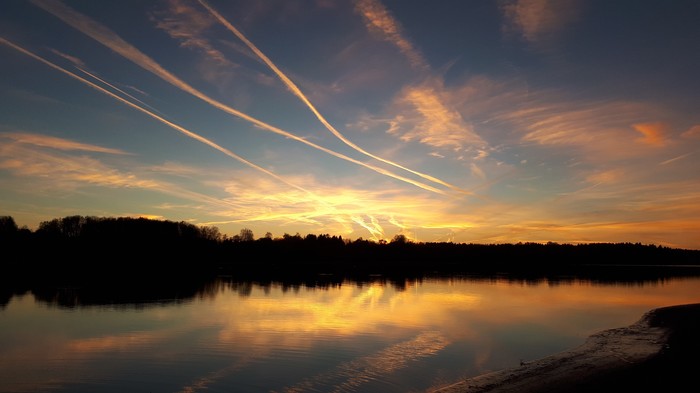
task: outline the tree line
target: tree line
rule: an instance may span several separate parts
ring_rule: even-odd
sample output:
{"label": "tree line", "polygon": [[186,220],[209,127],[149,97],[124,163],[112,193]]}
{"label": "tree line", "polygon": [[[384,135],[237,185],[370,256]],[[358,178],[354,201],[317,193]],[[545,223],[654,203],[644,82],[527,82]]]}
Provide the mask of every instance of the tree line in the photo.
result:
{"label": "tree line", "polygon": [[513,272],[537,275],[553,273],[576,274],[594,267],[606,266],[608,274],[621,266],[639,265],[650,267],[700,264],[700,250],[689,250],[637,243],[590,243],[586,244],[532,243],[490,244],[439,242],[414,242],[399,234],[390,241],[374,241],[360,238],[352,240],[329,234],[285,235],[274,239],[269,232],[256,240],[252,231],[244,228],[235,236],[222,235],[216,227],[199,226],[185,222],[125,217],[99,217],[74,215],[42,222],[34,232],[26,227],[20,228],[11,216],[0,216],[0,245],[4,252],[0,267],[6,271],[48,276],[127,277],[190,277],[199,275],[274,276],[286,277],[309,274],[360,275],[423,274],[427,272],[442,273],[484,273]]}

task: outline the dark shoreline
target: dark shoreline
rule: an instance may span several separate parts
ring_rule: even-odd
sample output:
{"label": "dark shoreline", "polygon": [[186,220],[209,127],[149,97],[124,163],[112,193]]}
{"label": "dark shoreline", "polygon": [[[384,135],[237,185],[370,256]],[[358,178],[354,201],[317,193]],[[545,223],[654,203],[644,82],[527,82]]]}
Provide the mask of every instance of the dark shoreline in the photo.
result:
{"label": "dark shoreline", "polygon": [[659,308],[649,312],[649,326],[667,328],[668,334],[666,345],[660,353],[645,362],[634,364],[629,367],[610,371],[562,390],[559,392],[620,392],[625,391],[646,392],[695,392],[700,391],[700,384],[697,374],[700,370],[700,303]]}
{"label": "dark shoreline", "polygon": [[649,311],[636,323],[628,327],[607,330],[591,336],[585,344],[569,351],[532,362],[516,368],[502,370],[468,379],[434,391],[434,393],[503,393],[507,392],[530,393],[635,392],[700,392],[699,374],[700,368],[700,303],[657,308]]}

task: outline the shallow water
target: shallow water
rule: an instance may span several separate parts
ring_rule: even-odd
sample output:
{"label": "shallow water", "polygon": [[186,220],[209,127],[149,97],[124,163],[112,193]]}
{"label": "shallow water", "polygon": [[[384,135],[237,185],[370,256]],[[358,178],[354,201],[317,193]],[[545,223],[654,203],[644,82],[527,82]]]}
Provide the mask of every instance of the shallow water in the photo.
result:
{"label": "shallow water", "polygon": [[0,392],[380,392],[424,392],[458,380],[562,351],[582,343],[587,336],[603,329],[628,325],[638,320],[647,310],[664,306],[700,302],[700,278],[669,278],[660,280],[604,283],[582,280],[554,281],[464,277],[460,278],[436,278],[395,282],[380,280],[365,282],[343,281],[317,286],[243,282],[220,280],[179,295],[169,292],[164,298],[122,302],[84,296],[79,288],[55,288],[47,293],[14,295],[0,311]]}

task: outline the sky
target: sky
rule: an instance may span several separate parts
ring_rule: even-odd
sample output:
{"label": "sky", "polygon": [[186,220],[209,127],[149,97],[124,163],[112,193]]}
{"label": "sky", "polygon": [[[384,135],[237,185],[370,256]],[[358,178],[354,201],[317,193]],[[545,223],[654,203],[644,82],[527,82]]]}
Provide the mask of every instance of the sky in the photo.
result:
{"label": "sky", "polygon": [[581,243],[630,242],[700,250],[700,2],[693,0],[472,0],[468,1],[344,0],[159,0],[155,1],[7,0],[0,2],[0,213],[35,231],[41,222],[67,216],[142,217],[214,226],[229,237],[249,228],[255,237],[318,234],[338,235],[346,239],[390,240],[399,234],[415,242],[504,243],[531,242]]}

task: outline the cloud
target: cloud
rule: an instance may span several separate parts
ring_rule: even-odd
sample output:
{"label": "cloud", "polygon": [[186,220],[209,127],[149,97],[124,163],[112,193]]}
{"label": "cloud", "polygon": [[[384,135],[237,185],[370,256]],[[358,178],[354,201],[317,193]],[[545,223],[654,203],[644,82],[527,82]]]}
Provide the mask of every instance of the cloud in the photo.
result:
{"label": "cloud", "polygon": [[0,138],[9,139],[17,143],[28,144],[42,147],[46,147],[59,150],[72,151],[84,151],[120,155],[126,155],[131,154],[121,150],[102,147],[78,142],[61,138],[46,135],[30,133],[11,132],[9,133],[0,133]]}
{"label": "cloud", "polygon": [[[86,184],[94,184],[103,186],[148,189],[200,202],[209,205],[210,211],[216,208],[221,210],[211,213],[224,217],[237,216],[237,222],[260,221],[290,223],[309,223],[316,229],[320,226],[329,228],[328,233],[339,233],[350,226],[351,215],[366,214],[376,211],[375,217],[384,217],[390,213],[396,218],[403,209],[410,211],[434,212],[435,201],[426,202],[414,197],[401,199],[401,190],[381,191],[377,197],[368,199],[362,195],[354,193],[338,196],[338,189],[333,189],[322,196],[316,191],[312,194],[309,189],[287,179],[283,178],[236,155],[232,152],[201,136],[121,97],[0,37],[0,43],[7,45],[84,84],[180,132],[278,180],[277,187],[283,187],[284,191],[276,194],[268,192],[259,194],[251,193],[250,188],[244,187],[231,193],[232,197],[222,199],[184,190],[166,183],[142,178],[132,173],[125,173],[103,165],[98,161],[85,157],[77,164],[67,161],[68,164],[57,161],[48,165],[42,163],[38,166],[28,165],[12,158],[30,156],[25,154],[11,154],[11,159],[4,161],[0,167],[35,176],[48,176],[53,180],[64,180],[75,187]],[[241,209],[244,205],[241,201],[243,195],[254,195],[251,209]],[[278,206],[270,201],[282,197],[282,202],[276,210],[268,206]],[[429,222],[440,219],[432,213],[428,213],[432,218]],[[261,206],[260,201],[268,202],[266,206]],[[77,168],[77,173],[72,173],[72,168]],[[33,172],[26,172],[31,168],[36,168]],[[323,188],[316,185],[315,190]],[[434,191],[441,195],[441,190]],[[413,228],[419,225],[411,224]],[[57,170],[52,174],[51,169]]]}
{"label": "cloud", "polygon": [[466,122],[458,111],[450,106],[449,96],[440,83],[429,82],[418,86],[410,86],[404,89],[395,100],[396,109],[399,113],[391,121],[392,126],[389,133],[399,136],[400,140],[409,141],[416,140],[429,146],[446,149],[461,150],[469,146],[482,146],[486,143],[474,132],[473,127]]}
{"label": "cloud", "polygon": [[244,43],[251,50],[276,74],[289,90],[303,102],[311,111],[323,126],[341,141],[355,150],[367,156],[382,162],[404,170],[428,180],[448,187],[454,189],[459,190],[458,188],[446,182],[429,175],[407,168],[399,164],[368,152],[348,139],[332,125],[330,124],[292,80],[284,73],[256,46],[244,35],[219,13],[203,0],[199,0],[200,4],[206,8],[215,18]]}
{"label": "cloud", "polygon": [[85,63],[80,59],[76,57],[69,55],[55,49],[51,49],[52,52],[57,55],[69,61],[78,67],[85,67]]}
{"label": "cloud", "polygon": [[414,46],[410,41],[403,36],[401,25],[378,0],[359,0],[356,4],[357,11],[364,17],[368,30],[377,34],[385,40],[396,46],[406,56],[413,67],[419,70],[429,70],[429,65],[423,56]]}
{"label": "cloud", "polygon": [[613,170],[608,170],[592,173],[586,177],[586,181],[592,184],[598,185],[599,184],[615,184],[624,179],[626,175],[624,171],[620,169],[615,169]]}
{"label": "cloud", "polygon": [[[128,170],[118,169],[102,160],[87,155],[86,153],[102,153],[124,155],[120,150],[97,147],[65,139],[26,133],[2,133],[0,137],[0,168],[34,187],[35,184],[40,184],[41,192],[70,192],[88,186],[155,191],[204,204],[210,209],[232,209],[235,205],[225,200],[190,191],[152,177],[152,173],[161,173],[163,168],[159,166]],[[175,165],[165,163],[172,173],[187,175],[187,170]],[[74,155],[77,151],[82,155]],[[35,188],[32,193],[38,193]]]}
{"label": "cloud", "polygon": [[[72,156],[55,152],[51,149],[64,150],[74,150],[73,145],[85,151],[83,144],[57,138],[50,138],[51,146],[46,145],[42,139],[37,143],[20,143],[0,144],[0,168],[12,172],[15,176],[24,177],[40,177],[44,183],[56,188],[71,189],[87,184],[115,188],[156,188],[157,182],[147,179],[142,179],[132,173],[121,171],[107,166],[97,159],[86,156]],[[95,149],[87,150],[94,153]],[[40,138],[29,138],[36,140]],[[97,152],[102,152],[100,148]]]}
{"label": "cloud", "polygon": [[[396,174],[390,171],[359,161],[327,148],[320,146],[294,134],[269,124],[231,107],[204,94],[165,69],[154,60],[124,40],[114,32],[86,16],[57,1],[51,2],[44,0],[32,0],[33,3],[119,54],[176,87],[196,97],[218,109],[249,122],[263,130],[269,131],[325,152],[343,160],[359,165],[379,173],[435,193],[444,194],[446,192],[431,186]],[[114,97],[126,103],[187,135],[213,147],[240,161],[253,166],[271,175],[276,176],[270,172],[259,167],[204,138],[170,122],[117,96]],[[0,38],[0,43],[4,43],[23,52],[66,74],[78,79],[83,79],[15,45],[4,39]],[[103,89],[88,82],[93,87],[111,95]],[[430,181],[441,182],[438,178],[430,177]]]}
{"label": "cloud", "polygon": [[486,176],[484,172],[479,166],[474,163],[470,163],[470,170],[472,174],[473,175],[481,179],[486,179]]}
{"label": "cloud", "polygon": [[169,0],[167,3],[167,9],[163,11],[155,12],[152,16],[157,28],[161,29],[173,38],[179,41],[181,46],[203,52],[206,56],[220,65],[230,66],[234,65],[225,56],[222,52],[213,47],[209,41],[202,35],[216,22],[209,15],[198,11],[196,8],[181,0]]}
{"label": "cloud", "polygon": [[170,175],[181,176],[201,176],[206,174],[200,169],[193,167],[184,165],[176,162],[171,161],[167,161],[162,164],[149,167],[150,171],[158,173],[162,173]]}
{"label": "cloud", "polygon": [[124,104],[138,111],[139,111],[189,137],[211,147],[220,152],[250,167],[266,174],[290,186],[301,190],[312,196],[314,195],[310,191],[305,190],[274,173],[251,162],[208,139],[179,125],[174,123],[151,111],[123,98],[49,61],[35,54],[0,37],[0,43],[7,45],[80,82],[102,93],[107,95]]}
{"label": "cloud", "polygon": [[[521,149],[534,144],[541,147],[562,149],[567,148],[585,151],[584,161],[591,163],[603,160],[615,160],[634,157],[648,157],[650,146],[665,146],[671,142],[670,126],[653,120],[669,118],[672,114],[666,107],[650,102],[619,99],[606,99],[600,100],[575,98],[569,92],[559,89],[536,89],[515,79],[496,80],[483,76],[476,76],[465,81],[462,85],[453,87],[445,92],[446,101],[474,125],[474,130],[487,141],[498,141],[498,145],[487,151],[491,156],[502,148]],[[630,127],[643,136],[637,143],[632,143],[635,137]],[[693,127],[681,137],[692,138]]]}
{"label": "cloud", "polygon": [[586,108],[566,103],[560,104],[543,103],[542,105],[535,105],[510,113],[506,116],[522,127],[523,134],[522,140],[528,142],[534,142],[544,145],[588,145],[607,137],[611,137],[610,129],[615,129],[619,130],[621,126],[611,115],[606,106],[598,106],[594,104]]}
{"label": "cloud", "polygon": [[643,135],[643,137],[638,139],[641,143],[659,147],[666,145],[666,136],[668,135],[669,129],[668,125],[660,122],[656,122],[654,123],[645,123],[633,124],[632,126],[635,130]]}
{"label": "cloud", "polygon": [[694,139],[700,139],[700,125],[694,125],[689,129],[681,134],[681,137],[685,138]]}
{"label": "cloud", "polygon": [[[586,102],[570,100],[556,92],[545,92],[538,96],[534,96],[516,110],[503,112],[497,115],[497,120],[509,122],[521,135],[521,141],[527,143],[532,142],[546,146],[568,146],[581,148],[606,154],[623,155],[634,155],[641,154],[642,150],[632,148],[629,144],[629,125],[637,123],[659,112],[657,108],[648,104],[634,102],[618,101],[603,102],[593,101]],[[618,146],[627,144],[628,148],[620,150]]]}
{"label": "cloud", "polygon": [[505,0],[500,2],[504,18],[503,31],[507,34],[514,33],[527,42],[540,48],[549,44],[573,21],[578,14],[578,0]]}
{"label": "cloud", "polygon": [[303,228],[309,228],[310,232],[319,233],[332,233],[350,237],[371,238],[377,240],[387,237],[391,237],[398,231],[406,228],[419,229],[428,228],[420,233],[427,235],[434,228],[443,228],[444,215],[450,216],[449,220],[453,219],[449,204],[442,203],[443,198],[430,194],[409,195],[399,189],[384,188],[376,191],[359,189],[349,182],[343,186],[339,185],[329,186],[310,176],[295,176],[290,179],[296,183],[313,190],[325,203],[320,204],[306,197],[303,193],[283,186],[269,179],[241,171],[237,171],[213,187],[225,190],[227,202],[237,205],[236,209],[223,209],[215,215],[231,219],[208,223],[214,225],[221,225],[233,223],[244,224],[252,228],[259,223],[283,228],[294,224],[295,232],[304,232]]}

